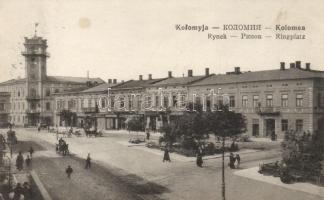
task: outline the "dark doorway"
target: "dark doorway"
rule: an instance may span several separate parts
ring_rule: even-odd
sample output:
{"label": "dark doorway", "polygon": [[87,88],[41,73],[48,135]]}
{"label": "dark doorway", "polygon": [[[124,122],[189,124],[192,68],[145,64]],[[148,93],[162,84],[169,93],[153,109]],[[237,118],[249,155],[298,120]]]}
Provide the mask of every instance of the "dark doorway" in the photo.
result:
{"label": "dark doorway", "polygon": [[266,119],[266,136],[271,136],[272,133],[275,133],[275,120],[273,119]]}
{"label": "dark doorway", "polygon": [[252,129],[252,135],[256,137],[260,136],[259,135],[259,124],[253,124]]}

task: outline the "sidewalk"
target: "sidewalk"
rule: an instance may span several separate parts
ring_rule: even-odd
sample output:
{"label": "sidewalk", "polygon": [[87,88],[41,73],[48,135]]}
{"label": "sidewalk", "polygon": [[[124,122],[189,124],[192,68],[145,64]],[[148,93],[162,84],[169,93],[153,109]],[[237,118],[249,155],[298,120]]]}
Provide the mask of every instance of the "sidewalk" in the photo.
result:
{"label": "sidewalk", "polygon": [[282,183],[279,177],[268,176],[258,173],[259,167],[254,167],[252,168],[251,168],[234,172],[234,174],[240,176],[259,181],[264,182],[282,187],[292,190],[296,191],[300,191],[319,196],[324,198],[324,187],[322,187],[308,183],[301,183],[303,182],[298,183],[288,184]]}

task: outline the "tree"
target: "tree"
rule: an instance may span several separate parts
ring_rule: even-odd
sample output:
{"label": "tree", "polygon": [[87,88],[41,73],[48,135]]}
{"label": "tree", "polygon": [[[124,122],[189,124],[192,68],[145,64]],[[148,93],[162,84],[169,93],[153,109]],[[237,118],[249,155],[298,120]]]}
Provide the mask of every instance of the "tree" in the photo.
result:
{"label": "tree", "polygon": [[127,129],[129,132],[133,131],[137,132],[142,131],[144,131],[144,122],[143,117],[139,116],[131,116],[133,117],[129,117],[126,121]]}
{"label": "tree", "polygon": [[60,114],[61,120],[65,122],[65,126],[67,126],[71,125],[72,121],[72,117],[74,114],[69,110],[65,110],[65,109],[61,111]]}
{"label": "tree", "polygon": [[208,119],[208,130],[214,134],[216,136],[224,138],[229,137],[231,138],[243,133],[246,132],[246,120],[244,116],[240,113],[236,113],[232,111],[229,111],[228,107],[226,106],[222,106],[217,110],[219,111],[211,111],[206,113],[206,119]]}
{"label": "tree", "polygon": [[228,106],[224,106],[220,105],[218,111],[213,112],[211,111],[207,112],[208,126],[209,131],[222,138],[222,199],[225,200],[225,167],[224,163],[225,151],[225,139],[226,137],[230,137],[230,138],[238,135],[246,131],[246,121],[244,116],[240,113],[236,113],[232,111],[229,111]]}
{"label": "tree", "polygon": [[189,104],[190,108],[189,111],[180,116],[177,122],[176,131],[175,136],[176,134],[177,138],[181,137],[183,140],[182,142],[183,148],[187,149],[191,149],[196,148],[201,144],[204,139],[208,138],[208,128],[207,130],[208,124],[208,119],[206,118],[206,114],[202,111],[201,106],[195,106],[196,111],[193,111],[192,107]]}

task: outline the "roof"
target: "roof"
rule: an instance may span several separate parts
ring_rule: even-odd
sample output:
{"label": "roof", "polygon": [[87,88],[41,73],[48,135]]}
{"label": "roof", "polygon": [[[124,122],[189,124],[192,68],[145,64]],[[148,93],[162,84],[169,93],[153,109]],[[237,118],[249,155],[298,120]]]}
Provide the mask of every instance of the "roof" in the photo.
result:
{"label": "roof", "polygon": [[47,76],[47,81],[56,82],[62,82],[79,83],[86,83],[88,81],[96,82],[100,84],[100,83],[104,83],[104,81],[100,78],[95,78],[79,77],[62,76]]}
{"label": "roof", "polygon": [[[100,78],[94,78],[78,77],[60,76],[47,76],[47,81],[52,82],[58,82],[71,83],[80,84],[88,82],[86,81],[96,82],[99,84],[104,83],[104,81]],[[19,79],[13,79],[3,82],[0,83],[0,85],[8,85],[26,81],[26,78],[23,78]]]}
{"label": "roof", "polygon": [[130,80],[112,87],[113,90],[121,89],[125,89],[140,88],[146,87],[158,82],[161,81],[165,80],[165,78],[159,78],[157,79],[140,80]]}
{"label": "roof", "polygon": [[213,75],[207,78],[200,81],[194,83],[190,85],[192,86],[208,85],[219,84],[238,83],[249,82],[266,81],[281,80],[303,79],[316,78],[324,78],[324,71],[307,70],[303,69],[293,68],[288,68],[290,69],[280,70],[281,69],[273,70],[269,70],[250,72],[246,72],[239,74],[229,74]]}
{"label": "roof", "polygon": [[26,80],[26,78],[21,78],[23,79],[13,79],[6,81],[0,83],[0,85],[7,85],[14,84],[20,82],[25,82]]}
{"label": "roof", "polygon": [[192,76],[190,77],[176,77],[168,78],[159,82],[156,83],[151,86],[160,86],[177,85],[186,85],[202,79],[206,78],[206,76]]}
{"label": "roof", "polygon": [[101,84],[97,86],[87,89],[82,91],[82,93],[89,93],[100,92],[104,92],[108,91],[109,86],[110,87],[112,87],[117,84],[102,83],[104,84]]}

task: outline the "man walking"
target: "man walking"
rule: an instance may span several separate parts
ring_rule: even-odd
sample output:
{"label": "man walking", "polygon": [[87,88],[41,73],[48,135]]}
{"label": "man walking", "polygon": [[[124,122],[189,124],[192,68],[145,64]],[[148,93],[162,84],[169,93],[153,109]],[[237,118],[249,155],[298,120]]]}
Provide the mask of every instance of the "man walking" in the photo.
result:
{"label": "man walking", "polygon": [[30,147],[29,151],[30,157],[31,160],[32,158],[32,154],[33,156],[34,151],[33,147]]}
{"label": "man walking", "polygon": [[88,155],[86,159],[86,162],[85,169],[91,168],[91,162],[90,153],[88,153]]}
{"label": "man walking", "polygon": [[21,171],[23,168],[24,159],[22,154],[20,150],[19,153],[16,159],[16,166],[19,171]]}
{"label": "man walking", "polygon": [[70,179],[71,177],[72,172],[73,174],[73,170],[70,165],[66,168],[66,173],[68,178]]}
{"label": "man walking", "polygon": [[236,154],[237,167],[235,168],[239,168],[241,159],[239,154]]}

